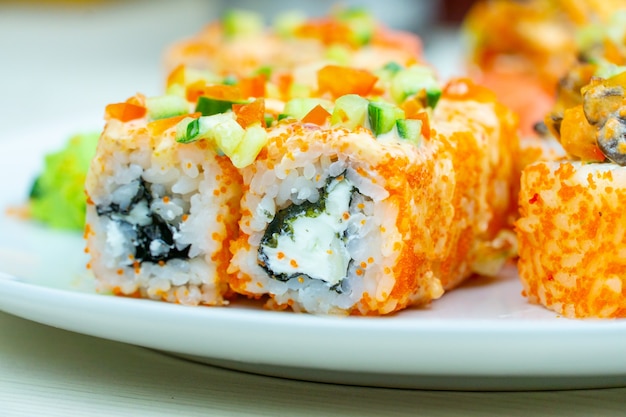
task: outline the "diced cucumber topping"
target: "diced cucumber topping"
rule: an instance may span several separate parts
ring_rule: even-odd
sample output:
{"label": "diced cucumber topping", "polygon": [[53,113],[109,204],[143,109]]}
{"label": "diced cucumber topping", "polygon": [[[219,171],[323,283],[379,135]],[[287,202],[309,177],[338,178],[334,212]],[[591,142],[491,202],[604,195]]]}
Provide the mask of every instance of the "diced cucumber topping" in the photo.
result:
{"label": "diced cucumber topping", "polygon": [[283,37],[288,37],[293,36],[297,28],[305,22],[307,18],[305,14],[301,12],[297,11],[289,11],[278,14],[273,23],[273,27],[276,34]]}
{"label": "diced cucumber topping", "polygon": [[441,97],[442,93],[441,89],[437,88],[439,89],[430,89],[432,90],[427,89],[426,92],[426,97],[427,103],[426,101],[427,106],[431,108],[435,108],[438,102]]}
{"label": "diced cucumber topping", "polygon": [[351,56],[351,52],[346,46],[338,44],[333,44],[326,49],[325,53],[325,57],[329,60],[334,62],[338,64],[347,66],[350,64]]}
{"label": "diced cucumber topping", "polygon": [[200,134],[199,119],[188,117],[180,121],[176,126],[176,141],[180,143],[189,143],[201,139]]}
{"label": "diced cucumber topping", "polygon": [[266,98],[278,98],[278,100],[281,96],[281,93],[277,85],[271,82],[266,82],[266,87],[265,85],[266,91],[266,95],[265,93]]}
{"label": "diced cucumber topping", "polygon": [[371,129],[375,136],[377,136],[388,132],[392,130],[395,124],[397,119],[405,119],[404,111],[395,105],[385,102],[370,102],[368,105],[368,116]]}
{"label": "diced cucumber topping", "polygon": [[314,98],[293,98],[286,103],[283,112],[285,114],[298,119],[299,120],[308,114],[312,109],[318,105],[320,105],[327,110],[332,109],[332,104],[326,100]]}
{"label": "diced cucumber topping", "polygon": [[200,112],[204,116],[209,116],[226,112],[232,110],[232,104],[244,104],[246,101],[240,101],[234,102],[232,101],[215,99],[204,96],[200,96],[198,99],[195,110],[196,112]]}
{"label": "diced cucumber topping", "polygon": [[335,102],[335,106],[331,116],[331,125],[338,125],[346,128],[352,130],[359,126],[364,126],[368,112],[369,101],[361,96],[354,94],[350,94],[339,97]]}
{"label": "diced cucumber topping", "polygon": [[241,141],[231,154],[225,151],[226,155],[230,158],[234,166],[238,168],[242,168],[253,163],[259,153],[266,143],[268,138],[266,130],[258,124],[247,127]]}
{"label": "diced cucumber topping", "polygon": [[243,131],[241,127],[232,116],[232,112],[227,114],[219,114],[197,118],[188,117],[179,122],[176,127],[176,141],[182,143],[188,143],[203,139],[215,140],[221,150],[225,150],[218,144],[217,135],[232,130],[237,131],[237,127]]}
{"label": "diced cucumber topping", "polygon": [[227,85],[236,85],[238,82],[238,78],[234,75],[226,75],[221,82],[222,84]]}
{"label": "diced cucumber topping", "polygon": [[399,119],[395,121],[398,134],[401,138],[406,140],[419,146],[421,143],[421,137],[422,121],[414,119]]}
{"label": "diced cucumber topping", "polygon": [[151,120],[155,120],[177,116],[189,113],[189,103],[182,97],[175,95],[165,95],[146,99],[146,105],[148,117]]}
{"label": "diced cucumber topping", "polygon": [[337,15],[337,18],[348,25],[352,33],[353,40],[359,45],[364,45],[370,43],[376,28],[376,22],[372,15],[365,10],[367,9],[354,7],[340,11]]}
{"label": "diced cucumber topping", "polygon": [[393,61],[386,64],[382,67],[376,70],[375,74],[381,82],[386,86],[391,84],[391,81],[397,73],[403,69],[401,65]]}
{"label": "diced cucumber topping", "polygon": [[220,150],[230,158],[234,155],[237,148],[244,139],[244,136],[246,132],[236,120],[229,118],[212,126],[211,132],[212,136]]}
{"label": "diced cucumber topping", "polygon": [[271,77],[272,73],[272,67],[268,66],[261,66],[263,67],[259,67],[255,72],[254,70],[254,74],[259,75],[263,75],[268,79]]}
{"label": "diced cucumber topping", "polygon": [[176,127],[176,141],[180,143],[190,143],[202,139],[211,140],[215,145],[219,152],[229,157],[234,165],[240,169],[252,163],[267,141],[267,132],[259,123],[243,129],[232,116],[232,112],[228,114],[218,114],[210,116],[204,116],[196,119],[189,117],[182,120]]}
{"label": "diced cucumber topping", "polygon": [[401,103],[408,97],[418,93],[423,90],[426,92],[427,105],[432,108],[436,105],[441,95],[441,89],[433,73],[429,68],[420,66],[413,66],[397,72],[391,82],[391,94],[393,98],[397,103]]}
{"label": "diced cucumber topping", "polygon": [[183,97],[185,97],[186,93],[186,89],[184,85],[180,84],[170,84],[166,89],[166,94],[169,95],[173,95]]}
{"label": "diced cucumber topping", "polygon": [[395,74],[404,68],[404,67],[396,62],[392,61],[384,65],[382,69],[390,72],[393,74]]}
{"label": "diced cucumber topping", "polygon": [[290,85],[288,95],[293,98],[307,98],[311,96],[312,90],[310,86],[303,84],[294,82]]}
{"label": "diced cucumber topping", "polygon": [[226,12],[223,18],[223,27],[225,35],[232,37],[237,36],[247,36],[259,34],[264,30],[264,23],[263,18],[260,14],[246,10],[231,10]]}
{"label": "diced cucumber topping", "polygon": [[603,65],[599,65],[594,74],[594,76],[601,78],[607,79],[626,71],[626,66],[620,66],[610,63],[604,63]]}

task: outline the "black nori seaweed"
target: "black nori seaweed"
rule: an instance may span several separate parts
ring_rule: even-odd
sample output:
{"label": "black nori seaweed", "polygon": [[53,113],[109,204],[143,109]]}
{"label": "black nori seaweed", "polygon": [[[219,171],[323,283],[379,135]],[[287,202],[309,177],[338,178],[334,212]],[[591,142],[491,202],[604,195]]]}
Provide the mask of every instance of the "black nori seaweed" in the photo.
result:
{"label": "black nori seaweed", "polygon": [[325,210],[325,199],[321,195],[319,202],[312,203],[308,201],[298,205],[293,204],[277,212],[273,219],[268,226],[259,246],[258,253],[259,265],[274,279],[285,282],[293,278],[304,277],[309,277],[305,274],[299,273],[292,274],[278,273],[273,272],[267,265],[268,261],[268,257],[262,248],[266,247],[277,248],[277,240],[279,236],[284,234],[293,235],[292,222],[297,218],[302,216],[311,217],[317,217]]}
{"label": "black nori seaweed", "polygon": [[[152,223],[145,226],[132,225],[137,234],[136,242],[134,242],[135,248],[135,259],[139,262],[152,262],[167,261],[171,259],[188,259],[190,246],[188,245],[181,250],[176,247],[175,241],[173,236],[178,231],[177,228],[167,223],[158,214],[151,214]],[[157,256],[151,255],[150,246],[153,241],[160,241],[169,248],[167,252],[162,255]]]}
{"label": "black nori seaweed", "polygon": [[[315,279],[305,274],[297,272],[292,274],[281,273],[277,273],[271,270],[268,265],[269,257],[264,251],[264,247],[276,248],[278,244],[278,236],[286,234],[293,236],[293,229],[292,224],[295,219],[303,216],[312,218],[318,216],[326,210],[326,200],[329,192],[328,189],[334,179],[345,176],[345,172],[336,177],[329,177],[327,181],[323,192],[317,202],[306,201],[300,204],[293,204],[277,212],[271,222],[270,222],[260,243],[257,253],[258,264],[265,270],[269,277],[282,282],[286,282],[295,278],[306,278]],[[329,288],[338,293],[343,293],[345,289],[342,280]],[[346,240],[348,236],[347,231],[344,231],[342,238]],[[355,190],[353,187],[351,198],[353,197]],[[349,265],[354,261],[351,259]]]}
{"label": "black nori seaweed", "polygon": [[[119,204],[113,203],[107,206],[101,205],[96,205],[96,211],[99,216],[105,216],[119,223],[123,229],[128,229],[128,233],[133,235],[131,239],[135,249],[133,256],[133,262],[150,262],[157,263],[161,261],[166,262],[171,259],[188,259],[190,246],[188,245],[181,249],[177,247],[174,236],[179,230],[176,226],[168,223],[156,213],[150,213],[151,222],[146,225],[142,225],[134,224],[126,220],[124,216],[128,215],[135,206],[142,201],[146,201],[148,208],[152,201],[153,197],[150,191],[150,184],[141,179],[137,193],[133,197],[127,207],[121,208]],[[155,241],[159,241],[169,249],[162,254],[154,256],[150,250],[150,244]]]}

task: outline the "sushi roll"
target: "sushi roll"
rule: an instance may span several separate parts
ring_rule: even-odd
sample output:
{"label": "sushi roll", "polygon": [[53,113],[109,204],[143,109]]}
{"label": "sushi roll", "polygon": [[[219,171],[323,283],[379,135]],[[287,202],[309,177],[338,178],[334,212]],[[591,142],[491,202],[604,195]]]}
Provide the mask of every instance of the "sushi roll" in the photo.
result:
{"label": "sushi roll", "polygon": [[512,225],[517,215],[516,197],[519,175],[516,160],[521,153],[517,120],[514,114],[497,100],[493,92],[467,79],[454,79],[447,84],[433,114],[432,126],[438,134],[435,138],[447,144],[449,151],[443,157],[449,160],[455,169],[456,181],[453,203],[453,228],[449,230],[452,242],[444,259],[438,264],[437,271],[445,289],[453,289],[473,274],[493,276],[499,272],[504,263],[516,253],[515,237],[512,232]]}
{"label": "sushi roll", "polygon": [[382,26],[366,10],[358,8],[335,9],[329,16],[318,18],[309,18],[298,13],[289,12],[276,17],[272,26],[266,27],[263,17],[251,11],[231,10],[224,15],[222,20],[211,23],[193,37],[173,44],[165,53],[166,68],[170,71],[181,65],[196,69],[208,70],[222,76],[230,74],[248,76],[258,71],[277,70],[292,70],[297,67],[315,66],[325,62],[371,69],[378,67],[380,63],[394,61],[404,65],[420,60],[422,46],[418,37],[407,32],[393,31]]}
{"label": "sushi roll", "polygon": [[[458,94],[449,93],[439,100],[441,89],[433,87],[431,74],[423,68],[410,67],[398,70],[392,78],[406,80],[392,85],[385,95],[390,100],[368,99],[356,94],[343,95],[332,101],[320,100],[292,120],[289,115],[269,131],[267,144],[254,163],[242,170],[244,195],[241,204],[240,235],[232,245],[230,285],[235,292],[252,297],[269,296],[268,307],[325,314],[385,315],[414,305],[426,305],[476,272],[496,273],[511,253],[512,237],[504,234],[509,213],[513,153],[504,146],[516,144],[515,119],[492,103],[480,108],[480,102]],[[409,94],[402,94],[392,86],[411,85],[414,90]],[[292,100],[284,107],[298,109],[305,102]],[[469,83],[457,88],[467,92]],[[350,77],[340,77],[346,85]],[[473,117],[487,119],[482,124]]]}
{"label": "sushi roll", "polygon": [[531,302],[540,304],[564,316],[572,318],[607,318],[626,317],[626,264],[624,256],[626,241],[624,230],[626,219],[621,204],[626,196],[626,179],[624,143],[624,124],[625,72],[606,79],[595,78],[582,89],[582,104],[566,110],[560,128],[560,140],[569,157],[560,161],[538,162],[530,165],[523,170],[519,197],[520,217],[516,224],[519,243],[519,272],[525,295]]}
{"label": "sushi roll", "polygon": [[271,130],[267,147],[255,162],[243,172],[245,193],[242,202],[241,236],[233,243],[230,287],[237,292],[251,297],[270,296],[269,307],[277,309],[290,307],[296,311],[330,314],[387,314],[412,304],[424,304],[441,296],[443,291],[440,281],[431,271],[431,257],[440,252],[450,220],[452,187],[441,186],[439,175],[454,176],[451,166],[435,158],[436,146],[417,146],[413,143],[393,138],[378,141],[368,129],[328,128],[311,123],[285,122]]}
{"label": "sushi roll", "polygon": [[536,129],[553,106],[556,91],[569,81],[563,80],[573,66],[606,60],[620,65],[623,61],[623,30],[626,4],[624,0],[597,1],[587,0],[533,0],[524,2],[504,0],[482,0],[475,3],[465,18],[463,32],[468,45],[470,71],[474,79],[498,93],[500,99],[520,116],[520,125],[524,136],[536,136]]}
{"label": "sushi roll", "polygon": [[200,113],[190,113],[191,104],[181,97],[167,96],[148,98],[138,95],[122,103],[111,104],[106,108],[107,123],[102,133],[86,179],[87,207],[85,235],[87,242],[86,250],[91,256],[89,267],[96,277],[100,290],[116,294],[161,300],[189,305],[221,305],[227,303],[229,294],[226,273],[230,257],[229,242],[236,237],[241,193],[241,176],[230,158],[237,153],[226,143],[235,139],[242,141],[250,129],[244,129],[238,124],[233,113],[202,117]]}

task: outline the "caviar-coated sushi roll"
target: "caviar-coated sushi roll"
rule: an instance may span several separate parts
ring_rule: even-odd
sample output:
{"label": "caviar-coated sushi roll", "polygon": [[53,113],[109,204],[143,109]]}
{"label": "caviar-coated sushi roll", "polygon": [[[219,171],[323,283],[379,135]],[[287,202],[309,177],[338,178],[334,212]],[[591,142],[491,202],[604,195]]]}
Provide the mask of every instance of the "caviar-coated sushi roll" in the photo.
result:
{"label": "caviar-coated sushi roll", "polygon": [[421,42],[417,36],[408,32],[394,31],[384,27],[362,8],[336,9],[326,17],[308,18],[298,13],[287,13],[277,16],[271,26],[266,26],[263,17],[251,11],[233,10],[226,13],[222,20],[211,23],[193,37],[173,44],[166,53],[165,60],[166,66],[170,71],[179,65],[184,65],[197,69],[209,70],[219,75],[234,74],[247,76],[256,71],[279,70],[291,70],[297,67],[315,66],[321,63],[333,63],[371,69],[391,61],[406,65],[419,59],[421,55]]}
{"label": "caviar-coated sushi roll", "polygon": [[252,297],[270,295],[270,308],[292,308],[297,311],[340,314],[387,314],[413,304],[425,304],[443,294],[440,280],[430,271],[432,259],[442,250],[449,218],[452,189],[439,184],[439,175],[455,176],[450,166],[434,157],[437,147],[417,146],[414,142],[394,137],[378,140],[369,130],[322,127],[313,123],[285,122],[270,131],[268,145],[253,165],[243,170],[245,192],[242,203],[241,235],[233,245],[231,288],[235,291]]}
{"label": "caviar-coated sushi roll", "polygon": [[566,110],[560,126],[560,140],[569,157],[560,161],[538,162],[527,167],[523,170],[519,201],[521,214],[516,226],[519,242],[519,272],[524,288],[524,295],[532,302],[540,304],[567,317],[589,318],[626,317],[626,262],[624,256],[626,252],[625,215],[621,205],[626,197],[626,156],[624,141],[625,126],[623,116],[626,111],[623,100],[626,96],[626,72],[606,79],[595,78],[582,89],[582,104]]}
{"label": "caviar-coated sushi roll", "polygon": [[445,289],[452,289],[472,274],[497,275],[505,261],[515,254],[516,246],[512,228],[517,212],[516,198],[519,175],[516,159],[520,153],[516,119],[512,112],[498,101],[493,93],[467,79],[456,79],[450,81],[444,88],[441,99],[434,110],[432,125],[436,133],[435,138],[445,143],[448,148],[447,154],[439,156],[449,160],[455,170],[455,184],[453,226],[449,231],[452,243],[448,248],[449,252],[436,269]]}
{"label": "caviar-coated sushi roll", "polygon": [[455,85],[466,93],[446,93],[437,105],[441,90],[430,82],[432,74],[419,68],[408,68],[395,73],[405,82],[390,84],[411,86],[415,91],[407,96],[392,88],[390,98],[401,98],[395,102],[349,94],[330,102],[321,98],[316,106],[291,121],[289,110],[316,103],[295,99],[285,105],[286,118],[269,131],[267,145],[253,164],[243,170],[244,188],[240,236],[233,245],[231,289],[251,297],[270,296],[267,306],[319,313],[365,314],[387,314],[410,306],[427,304],[475,273],[495,274],[512,253],[513,237],[504,232],[509,226],[514,153],[504,145],[516,146],[515,123],[508,113],[492,102],[484,105],[466,90],[482,90],[466,82]]}
{"label": "caviar-coated sushi roll", "polygon": [[[86,182],[88,200],[86,229],[87,249],[91,257],[90,265],[101,290],[121,295],[136,296],[192,305],[219,305],[227,302],[228,289],[226,271],[229,260],[229,242],[236,236],[241,192],[241,176],[229,157],[235,155],[226,142],[236,137],[240,141],[250,132],[259,130],[242,128],[237,122],[233,112],[201,118],[199,113],[189,114],[190,104],[178,96],[148,98],[138,95],[125,102],[107,106],[107,122],[98,144],[96,156],[92,161]],[[265,130],[259,128],[263,138]]]}
{"label": "caviar-coated sushi roll", "polygon": [[521,217],[517,224],[519,240],[519,272],[524,288],[524,294],[531,302],[540,304],[564,316],[574,318],[596,317],[600,318],[617,317],[626,317],[626,236],[624,228],[626,217],[622,204],[626,196],[626,170],[620,165],[609,163],[583,163],[579,161],[537,162],[526,168],[523,174],[520,198]]}

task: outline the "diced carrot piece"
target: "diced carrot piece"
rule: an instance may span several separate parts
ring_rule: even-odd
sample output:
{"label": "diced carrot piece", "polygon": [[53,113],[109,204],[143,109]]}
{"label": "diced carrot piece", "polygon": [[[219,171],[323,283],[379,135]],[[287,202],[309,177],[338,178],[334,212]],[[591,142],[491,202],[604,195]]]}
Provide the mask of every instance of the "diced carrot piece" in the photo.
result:
{"label": "diced carrot piece", "polygon": [[264,74],[260,74],[255,76],[241,79],[238,84],[243,98],[256,97],[265,97],[266,78]]}
{"label": "diced carrot piece", "polygon": [[178,84],[180,85],[184,85],[185,81],[185,66],[181,64],[181,65],[178,66],[168,75],[167,80],[167,87]]}
{"label": "diced carrot piece", "polygon": [[107,105],[105,109],[105,119],[116,119],[125,122],[132,120],[138,119],[144,117],[147,111],[145,107],[130,103],[127,102],[123,103],[116,103]]}
{"label": "diced carrot piece", "polygon": [[198,97],[205,94],[206,82],[202,80],[200,80],[190,84],[186,87],[186,97],[187,101],[192,102],[197,102]]}
{"label": "diced carrot piece", "polygon": [[411,96],[406,100],[402,103],[400,107],[404,110],[406,119],[414,118],[416,117],[411,117],[419,113],[424,111],[424,107],[421,101],[415,96]]}
{"label": "diced carrot piece", "polygon": [[139,93],[127,99],[126,102],[137,106],[145,107],[146,99],[146,98],[143,94]]}
{"label": "diced carrot piece", "polygon": [[311,123],[316,124],[321,126],[325,124],[327,119],[330,117],[330,113],[326,110],[319,104],[314,107],[311,111],[304,116],[302,120],[303,123]]}
{"label": "diced carrot piece", "polygon": [[240,88],[238,86],[230,85],[217,84],[213,85],[208,85],[205,87],[203,95],[212,98],[222,100],[231,101],[235,101],[243,98]]}
{"label": "diced carrot piece", "polygon": [[332,65],[328,65],[318,71],[317,75],[318,81],[318,87],[321,93],[330,92],[334,97],[338,97],[348,94],[357,94],[363,96],[367,96],[372,90],[378,78],[369,71],[361,69]]}
{"label": "diced carrot piece", "polygon": [[196,112],[196,113],[172,117],[163,119],[159,119],[148,123],[147,127],[151,135],[156,136],[162,134],[166,130],[176,125],[185,118],[189,117],[194,118],[198,118],[202,115],[200,112]]}
{"label": "diced carrot piece", "polygon": [[279,91],[281,95],[284,99],[288,98],[290,88],[293,83],[293,75],[290,73],[284,73],[278,75],[276,82]]}
{"label": "diced carrot piece", "polygon": [[233,104],[232,108],[237,118],[237,121],[244,129],[253,124],[260,123],[264,127],[266,127],[265,120],[265,104],[263,98],[259,98],[250,103],[242,104]]}

